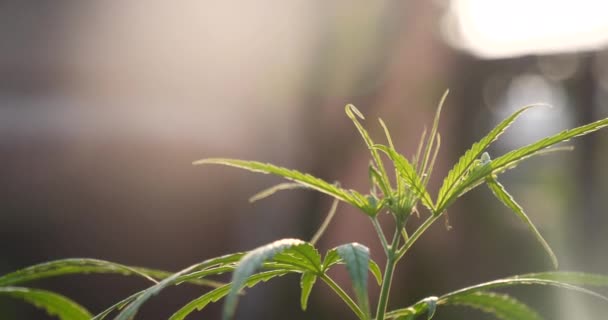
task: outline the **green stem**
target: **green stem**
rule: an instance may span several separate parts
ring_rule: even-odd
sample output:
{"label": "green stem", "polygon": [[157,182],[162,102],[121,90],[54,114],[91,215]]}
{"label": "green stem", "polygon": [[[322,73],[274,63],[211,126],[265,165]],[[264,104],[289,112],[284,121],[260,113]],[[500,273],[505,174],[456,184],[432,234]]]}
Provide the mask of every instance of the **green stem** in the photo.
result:
{"label": "green stem", "polygon": [[428,218],[423,223],[410,237],[406,242],[403,247],[398,250],[396,254],[396,261],[400,260],[404,255],[412,246],[416,241],[434,222],[441,217],[441,213],[437,215],[432,215]]}
{"label": "green stem", "polygon": [[357,316],[359,319],[364,320],[367,318],[357,305],[343,289],[328,276],[325,274],[319,275],[319,277],[344,301]]}
{"label": "green stem", "polygon": [[388,255],[389,250],[389,246],[382,228],[376,216],[371,219],[374,227],[379,237],[384,250],[387,255]]}
{"label": "green stem", "polygon": [[385,268],[379,300],[376,313],[376,320],[384,320],[386,312],[392,281],[394,271],[398,260],[396,255],[397,247],[398,247],[401,234],[400,230],[400,226],[398,225],[394,234],[392,244],[388,249],[387,256],[387,260]]}

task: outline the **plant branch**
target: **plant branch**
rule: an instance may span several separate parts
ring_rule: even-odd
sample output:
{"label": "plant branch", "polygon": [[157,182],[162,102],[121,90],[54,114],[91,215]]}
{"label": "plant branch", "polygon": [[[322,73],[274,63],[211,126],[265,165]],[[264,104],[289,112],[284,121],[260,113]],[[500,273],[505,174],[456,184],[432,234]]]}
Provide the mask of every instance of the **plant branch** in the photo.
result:
{"label": "plant branch", "polygon": [[371,217],[372,223],[379,237],[385,253],[388,255],[389,250],[389,246],[382,228],[377,218],[378,217],[373,217],[372,219]]}
{"label": "plant branch", "polygon": [[318,276],[339,296],[349,307],[357,316],[360,320],[366,320],[366,316],[348,294],[334,281],[326,274],[322,274]]}

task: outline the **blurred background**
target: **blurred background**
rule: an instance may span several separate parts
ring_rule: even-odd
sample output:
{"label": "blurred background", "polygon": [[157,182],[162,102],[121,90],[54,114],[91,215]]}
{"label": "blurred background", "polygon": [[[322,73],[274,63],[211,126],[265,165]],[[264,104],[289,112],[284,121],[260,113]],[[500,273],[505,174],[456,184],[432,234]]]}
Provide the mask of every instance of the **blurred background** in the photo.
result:
{"label": "blurred background", "polygon": [[[401,153],[412,155],[425,123],[429,125],[442,92],[450,88],[440,127],[443,143],[430,189],[434,195],[444,175],[465,150],[511,112],[529,103],[544,102],[554,106],[527,112],[489,151],[493,157],[552,133],[608,116],[608,4],[601,1],[527,1],[469,0],[338,2],[314,1],[151,1],[1,1],[0,6],[0,191],[0,274],[39,262],[70,257],[90,257],[175,271],[210,257],[253,248],[283,237],[310,239],[332,203],[328,197],[309,191],[284,192],[258,203],[248,204],[249,196],[282,180],[223,167],[192,167],[191,162],[204,157],[230,157],[270,162],[309,173],[366,192],[368,152],[343,110],[346,103],[354,103],[367,117],[365,124],[377,141],[384,141],[376,117],[384,118]],[[439,222],[422,238],[399,267],[390,307],[406,306],[423,297],[514,274],[550,270],[551,263],[525,226],[483,187],[464,196],[449,212],[451,231]],[[533,159],[504,175],[501,181],[527,211],[556,251],[562,269],[608,273],[607,170],[603,170],[608,158],[608,131],[600,132],[571,142],[576,150]],[[238,319],[275,319],[289,314],[290,319],[349,319],[351,313],[321,282],[315,286],[307,313],[299,310],[299,279],[288,276],[252,289],[239,306]],[[87,275],[48,280],[35,285],[56,290],[82,303],[95,313],[147,285],[143,280],[104,275]],[[544,287],[510,291],[551,319],[604,319],[607,306],[593,299]],[[383,264],[382,250],[366,217],[343,204],[319,245],[322,251],[349,241],[368,243],[374,258]],[[183,285],[162,293],[142,308],[141,319],[164,319],[202,291]],[[9,298],[0,300],[3,319],[44,319],[45,314]],[[441,308],[435,318],[493,319],[488,315],[455,307]],[[219,303],[192,317],[218,319]],[[335,273],[346,288],[350,286],[342,268]],[[379,289],[370,282],[374,301]]]}

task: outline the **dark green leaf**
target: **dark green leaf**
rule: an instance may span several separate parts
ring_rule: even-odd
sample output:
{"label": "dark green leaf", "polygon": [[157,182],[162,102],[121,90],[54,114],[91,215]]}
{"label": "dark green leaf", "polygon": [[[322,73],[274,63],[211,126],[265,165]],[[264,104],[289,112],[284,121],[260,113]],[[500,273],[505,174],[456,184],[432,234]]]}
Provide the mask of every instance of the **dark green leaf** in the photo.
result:
{"label": "dark green leaf", "polygon": [[369,315],[370,311],[369,305],[367,285],[368,280],[369,256],[369,249],[366,247],[357,243],[350,243],[348,244],[342,245],[336,248],[338,254],[344,261],[351,279],[358,304],[364,314]]}

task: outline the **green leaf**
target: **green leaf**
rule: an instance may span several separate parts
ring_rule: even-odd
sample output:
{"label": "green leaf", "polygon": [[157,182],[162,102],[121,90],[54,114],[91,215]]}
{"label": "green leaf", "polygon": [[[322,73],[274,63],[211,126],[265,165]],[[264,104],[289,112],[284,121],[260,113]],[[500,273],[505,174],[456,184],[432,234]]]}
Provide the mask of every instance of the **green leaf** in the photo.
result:
{"label": "green leaf", "polygon": [[311,272],[306,272],[302,274],[300,282],[301,292],[301,297],[300,301],[302,310],[306,310],[307,308],[308,301],[312,288],[314,285],[317,279],[317,275]]}
{"label": "green leaf", "polygon": [[288,169],[270,164],[263,163],[255,161],[247,161],[234,159],[216,158],[204,159],[193,162],[194,165],[211,164],[216,164],[230,166],[256,172],[267,174],[273,174],[298,183],[304,186],[329,195],[354,206],[362,210],[369,215],[374,215],[378,212],[376,208],[370,208],[369,203],[366,202],[364,197],[355,192],[343,189],[311,175]]}
{"label": "green leaf", "polygon": [[444,301],[449,305],[461,305],[471,307],[485,312],[494,314],[498,319],[507,320],[542,320],[542,317],[537,313],[526,305],[515,299],[507,295],[480,291],[453,297]]}
{"label": "green leaf", "polygon": [[83,307],[71,300],[61,295],[49,291],[19,287],[5,286],[7,287],[0,287],[0,295],[4,295],[23,300],[24,301],[46,311],[50,315],[55,316],[63,320],[87,320],[91,318],[91,314]]}
{"label": "green leaf", "polygon": [[136,314],[143,303],[153,296],[159,293],[168,286],[192,279],[193,277],[198,278],[208,275],[219,274],[233,270],[233,264],[240,260],[245,255],[242,253],[237,253],[206,260],[182,270],[164,279],[155,285],[143,291],[135,300],[125,307],[123,311],[118,314],[115,320],[131,320]]}
{"label": "green leaf", "polygon": [[[390,182],[382,161],[377,151],[374,147],[374,143],[368,133],[358,120],[358,118],[364,120],[365,118],[361,112],[352,104],[348,104],[345,108],[345,112],[355,125],[362,137],[368,148],[377,167],[380,172],[380,186],[383,192],[386,196],[391,194],[391,189]],[[388,134],[387,137],[391,137]]]}
{"label": "green leaf", "polygon": [[555,281],[562,282],[575,285],[586,286],[591,286],[608,287],[608,276],[604,275],[578,272],[543,272],[539,273],[533,273],[521,275],[516,277],[523,278],[533,278],[538,279]]}
{"label": "green leaf", "polygon": [[542,236],[536,227],[525,213],[523,209],[497,180],[490,175],[486,179],[486,183],[493,193],[502,203],[513,211],[527,226],[534,235],[539,243],[542,245],[547,254],[550,258],[555,269],[558,269],[558,260],[550,246]]}
{"label": "green leaf", "polygon": [[115,310],[119,310],[123,308],[127,305],[132,302],[138,297],[146,291],[144,290],[140,290],[142,291],[137,292],[126,298],[114,304],[95,316],[95,317],[91,318],[91,320],[102,320],[104,319],[111,313]]}
{"label": "green leaf", "polygon": [[137,275],[145,278],[155,283],[157,282],[154,278],[162,278],[168,276],[170,273],[162,271],[128,266],[101,260],[76,258],[78,259],[66,259],[47,262],[31,266],[5,275],[0,278],[0,286],[5,286],[18,284],[46,278],[72,274],[107,273],[112,273],[126,275]]}
{"label": "green leaf", "polygon": [[350,277],[352,282],[357,302],[362,311],[365,315],[369,315],[370,313],[367,284],[368,280],[369,256],[369,249],[361,244],[355,243],[351,243],[342,245],[336,248],[338,255],[344,260]]}
{"label": "green leaf", "polygon": [[[487,282],[465,288],[446,294],[439,298],[439,303],[444,303],[446,300],[451,299],[455,296],[463,295],[479,291],[485,291],[491,289],[521,285],[547,285],[575,291],[589,295],[603,300],[608,302],[608,298],[602,295],[593,291],[577,286],[576,283],[572,284],[567,282],[547,279],[540,277],[534,275],[536,274],[529,274],[525,275],[521,275]],[[555,276],[560,273],[554,273]]]}
{"label": "green leaf", "polygon": [[[439,144],[440,140],[437,134],[438,127],[441,113],[442,109],[448,94],[449,94],[449,90],[446,90],[443,95],[437,108],[432,127],[431,132],[425,145],[424,156],[422,160],[422,167],[420,168],[419,175],[422,176],[427,176],[427,182],[432,170],[432,165],[429,166],[428,163],[431,151],[436,140],[438,144]],[[435,149],[435,156],[439,149],[439,145]],[[431,163],[435,161],[432,159]]]}
{"label": "green leaf", "polygon": [[449,199],[459,195],[454,190],[462,180],[462,179],[473,164],[490,145],[525,111],[533,107],[534,106],[527,106],[520,109],[504,120],[480,140],[472,145],[464,154],[449,172],[442,185],[439,191],[436,207],[439,214],[445,209]]}
{"label": "green leaf", "polygon": [[[216,302],[227,295],[231,290],[233,284],[227,284],[205,294],[200,297],[193,300],[177,311],[171,316],[170,320],[184,320],[188,315],[196,310],[201,310],[209,304],[209,303]],[[279,270],[273,270],[259,273],[251,276],[245,282],[244,286],[248,287],[252,287],[260,282],[265,282],[275,277],[284,275],[290,272],[287,271]]]}
{"label": "green leaf", "polygon": [[575,128],[563,131],[557,134],[540,140],[524,147],[511,151],[500,157],[493,160],[495,171],[503,171],[507,169],[515,167],[521,161],[533,155],[537,152],[561,142],[567,141],[572,138],[588,134],[608,126],[608,118]]}
{"label": "green leaf", "polygon": [[222,319],[226,320],[232,318],[235,312],[238,299],[238,293],[245,284],[248,277],[255,273],[256,270],[262,266],[265,261],[270,260],[280,253],[288,249],[304,245],[310,245],[303,241],[296,239],[283,239],[260,247],[249,252],[240,260],[236,269],[233,274],[232,281],[232,287],[225,301],[223,311]]}
{"label": "green leaf", "polygon": [[434,212],[434,207],[431,199],[421,179],[416,172],[416,171],[409,161],[404,157],[393,149],[382,145],[376,145],[375,147],[385,152],[394,163],[396,169],[399,171],[400,175],[413,192],[419,197],[423,205],[433,212]]}
{"label": "green leaf", "polygon": [[369,270],[372,274],[376,280],[377,284],[380,285],[382,284],[383,279],[381,270],[377,263],[370,259],[369,262]]}

